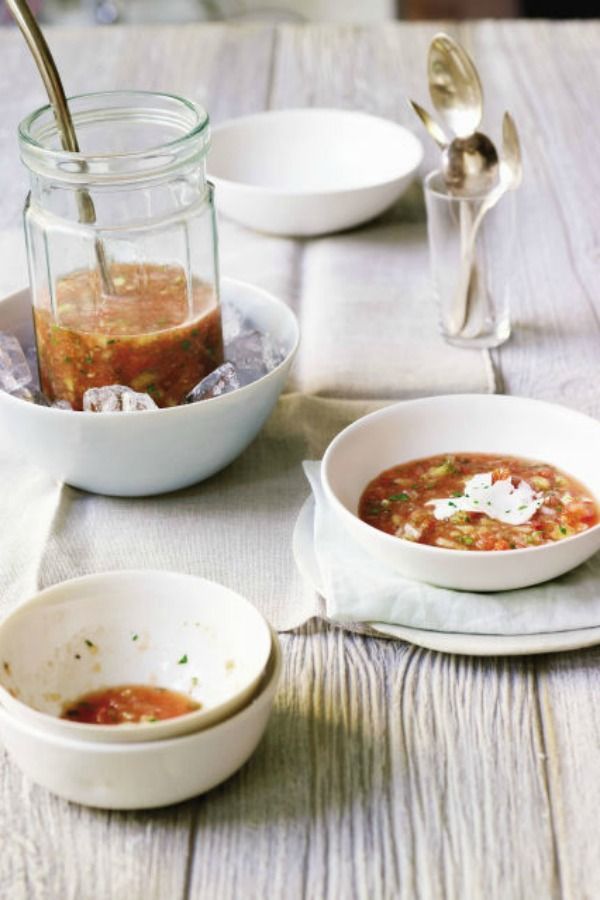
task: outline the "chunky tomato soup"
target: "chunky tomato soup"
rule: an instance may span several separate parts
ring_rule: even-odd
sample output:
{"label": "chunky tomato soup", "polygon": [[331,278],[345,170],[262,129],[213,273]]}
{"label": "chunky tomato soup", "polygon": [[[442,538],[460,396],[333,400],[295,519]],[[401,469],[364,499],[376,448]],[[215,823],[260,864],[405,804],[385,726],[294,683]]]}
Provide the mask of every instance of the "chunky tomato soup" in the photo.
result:
{"label": "chunky tomato soup", "polygon": [[152,722],[177,717],[201,708],[200,705],[184,694],[164,688],[144,685],[123,685],[88,693],[72,703],[68,704],[62,713],[62,717],[73,721],[91,724],[114,725],[128,723]]}
{"label": "chunky tomato soup", "polygon": [[50,400],[68,400],[75,409],[81,409],[83,393],[89,388],[120,384],[151,395],[159,407],[181,404],[187,392],[224,361],[220,313],[213,288],[194,279],[190,293],[183,269],[174,266],[115,264],[110,268],[115,290],[114,296],[102,294],[98,271],[83,271],[71,274],[57,283],[55,309],[42,306],[34,308],[34,319],[42,390]]}
{"label": "chunky tomato soup", "polygon": [[399,465],[381,473],[366,488],[359,503],[359,517],[373,527],[406,540],[450,549],[475,550],[505,550],[532,547],[561,540],[590,528],[599,522],[598,504],[582,484],[549,464],[513,457],[483,454],[457,453],[426,458]]}

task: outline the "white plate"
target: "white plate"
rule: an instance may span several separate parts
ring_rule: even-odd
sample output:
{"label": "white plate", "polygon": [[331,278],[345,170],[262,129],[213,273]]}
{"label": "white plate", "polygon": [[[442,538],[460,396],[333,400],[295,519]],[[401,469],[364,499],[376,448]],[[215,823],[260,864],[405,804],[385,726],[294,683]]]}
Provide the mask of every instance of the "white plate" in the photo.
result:
{"label": "white plate", "polygon": [[[428,649],[457,654],[483,656],[537,654],[579,649],[600,644],[600,627],[587,628],[560,632],[518,635],[492,635],[437,632],[390,624],[372,622],[367,624],[373,631],[388,637],[397,638]],[[297,519],[293,536],[293,551],[295,560],[301,574],[317,593],[324,597],[314,546],[314,499],[311,495],[303,504]]]}
{"label": "white plate", "polygon": [[255,230],[288,236],[312,236],[350,228],[377,216],[397,200],[409,184],[422,158],[422,144],[410,131],[394,122],[355,111],[310,108],[270,111],[235,119],[213,128],[208,165],[209,176],[216,188],[215,197],[217,208],[226,215]]}

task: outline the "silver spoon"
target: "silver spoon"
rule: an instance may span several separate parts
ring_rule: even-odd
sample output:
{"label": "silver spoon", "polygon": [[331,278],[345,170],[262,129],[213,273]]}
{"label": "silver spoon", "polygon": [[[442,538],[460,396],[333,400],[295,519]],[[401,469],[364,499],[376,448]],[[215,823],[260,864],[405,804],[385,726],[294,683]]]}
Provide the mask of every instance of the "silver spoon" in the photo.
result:
{"label": "silver spoon", "polygon": [[[63,149],[70,152],[79,153],[79,148],[77,138],[65,93],[56,64],[43,34],[34,16],[25,0],[7,0],[7,4],[33,56],[41,76],[54,112]],[[114,293],[109,267],[102,242],[96,237],[95,242],[95,250],[103,286],[105,292]],[[91,197],[86,190],[78,190],[77,197],[80,221],[87,224],[93,224],[96,220],[95,208]]]}
{"label": "silver spoon", "polygon": [[476,293],[474,279],[475,267],[474,258],[477,235],[484,218],[506,193],[519,187],[522,180],[522,158],[519,137],[514,121],[509,113],[505,112],[503,119],[502,138],[502,160],[500,164],[500,179],[497,187],[490,192],[480,207],[471,227],[464,250],[461,266],[461,277],[459,283],[459,292],[463,290],[466,298],[465,321],[467,326],[462,328],[462,335],[466,338],[476,337],[480,333],[485,315],[485,305],[480,293],[478,308],[472,309],[473,301]]}
{"label": "silver spoon", "polygon": [[477,130],[481,122],[483,110],[483,93],[477,69],[466,51],[445,33],[439,33],[432,39],[428,55],[428,78],[430,95],[435,108],[449,128],[457,137],[443,150],[442,169],[449,190],[458,197],[482,193],[494,187],[498,179],[498,154],[491,140]]}

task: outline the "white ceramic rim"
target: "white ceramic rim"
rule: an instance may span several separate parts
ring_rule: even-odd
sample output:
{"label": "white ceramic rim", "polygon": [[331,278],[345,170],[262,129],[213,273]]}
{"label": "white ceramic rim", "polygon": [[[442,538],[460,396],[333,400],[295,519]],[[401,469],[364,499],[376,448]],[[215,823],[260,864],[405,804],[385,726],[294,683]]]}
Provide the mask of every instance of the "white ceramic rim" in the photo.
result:
{"label": "white ceramic rim", "polygon": [[[220,283],[243,288],[249,288],[255,293],[261,294],[267,301],[284,310],[284,315],[289,315],[289,322],[294,333],[294,339],[292,347],[278,365],[260,378],[231,392],[201,400],[202,404],[219,402],[223,404],[232,402],[232,396],[237,397],[260,382],[273,378],[282,367],[292,362],[297,352],[300,341],[300,331],[297,317],[289,306],[273,294],[262,288],[238,279],[228,278],[222,278]],[[184,410],[188,410],[194,404],[181,404],[177,406],[135,411],[109,411],[102,413],[103,418],[118,416],[120,420],[126,417],[136,417],[160,414],[182,415]],[[45,407],[40,405],[35,408],[44,415],[50,414],[73,415],[74,411],[51,407]],[[4,397],[10,402],[23,404],[23,400],[2,391]],[[76,415],[98,418],[98,413],[89,411],[77,410]],[[12,299],[24,292],[30,293],[30,288],[26,287],[9,295],[4,299]]]}
{"label": "white ceramic rim", "polygon": [[399,180],[408,176],[417,170],[424,156],[424,149],[420,140],[407,128],[394,121],[358,110],[348,110],[325,107],[298,107],[288,109],[270,110],[229,119],[212,128],[213,152],[215,136],[225,131],[252,121],[269,118],[275,115],[315,114],[315,118],[322,114],[333,114],[351,117],[361,117],[387,125],[400,131],[407,140],[407,145],[412,147],[410,152],[414,154],[414,160],[398,172],[395,177],[384,180],[378,179],[353,186],[314,191],[307,191],[292,187],[280,188],[257,185],[216,175],[211,170],[209,153],[207,164],[207,177],[213,184],[233,187],[252,193],[283,198],[287,197],[313,199],[367,191],[393,185]]}
{"label": "white ceramic rim", "polygon": [[[377,638],[399,640],[438,652],[478,657],[536,655],[580,649],[600,644],[600,625],[566,631],[540,632],[510,635],[493,635],[481,633],[436,631],[416,628],[410,626],[370,621],[356,624],[366,627],[359,632]],[[304,501],[296,520],[293,536],[293,555],[300,573],[313,590],[326,600],[323,586],[319,583],[314,554],[314,538],[313,523],[315,508],[314,498],[312,494]],[[327,619],[341,629],[350,630],[349,623]]]}
{"label": "white ceramic rim", "polygon": [[220,730],[225,731],[236,721],[251,714],[256,703],[260,703],[271,690],[275,688],[282,672],[283,658],[279,638],[270,625],[272,651],[267,667],[268,674],[264,676],[256,692],[250,699],[246,705],[229,717],[216,723],[212,727],[183,734],[175,737],[150,741],[113,743],[76,740],[62,736],[55,732],[48,732],[16,717],[0,704],[0,718],[4,717],[14,723],[16,728],[30,736],[56,746],[64,747],[80,753],[94,752],[106,755],[151,753],[195,740],[209,733],[213,735]]}
{"label": "white ceramic rim", "polygon": [[[332,456],[339,445],[354,431],[368,428],[371,422],[392,415],[392,411],[401,406],[445,402],[458,402],[484,397],[492,403],[500,404],[523,400],[550,409],[559,409],[564,416],[594,422],[600,430],[600,423],[592,417],[562,405],[523,397],[514,397],[510,395],[453,394],[402,401],[390,405],[362,417],[345,428],[334,438],[327,448],[322,460],[321,473],[323,489],[328,501],[342,517],[357,523],[359,527],[371,536],[373,531],[377,532],[379,540],[389,547],[398,547],[398,540],[403,541],[402,546],[409,546],[412,553],[427,557],[433,552],[438,557],[465,559],[471,558],[475,555],[477,559],[498,559],[498,551],[474,551],[438,547],[405,540],[376,529],[361,520],[356,513],[351,513],[335,494],[329,482],[328,471]],[[502,551],[502,558],[510,559],[516,555],[521,558],[526,554],[538,554],[548,550],[554,544],[544,544],[539,546]],[[578,541],[583,537],[600,529],[600,522],[583,532],[566,537],[561,543]],[[600,510],[600,497],[593,496]]]}
{"label": "white ceramic rim", "polygon": [[[169,570],[137,569],[124,569],[94,573],[73,578],[57,583],[37,592],[31,597],[20,603],[0,620],[0,631],[14,616],[21,616],[26,609],[44,605],[48,595],[65,585],[83,585],[100,581],[118,576],[140,576],[147,577],[153,573],[176,576],[216,585],[240,599],[251,608],[266,627],[271,636],[271,650],[264,667],[258,678],[259,685],[270,665],[274,644],[272,627],[266,618],[244,595],[218,582],[201,576]],[[46,721],[53,721],[57,718],[24,702],[8,692],[0,682],[0,710],[11,716],[11,707],[22,708],[24,717],[27,722],[34,720],[38,722],[40,731],[46,732]],[[197,722],[197,727],[187,733],[193,734],[210,729],[232,717],[219,718],[212,724],[203,724],[203,719],[210,719],[221,706],[230,704],[234,696],[216,706],[203,710],[194,710],[172,719],[179,723],[183,720],[191,722],[193,717]],[[85,733],[91,728],[109,736],[113,733],[114,725],[96,725],[63,719],[59,719],[62,728],[66,732],[81,733],[76,742],[90,743]],[[132,743],[138,746],[142,743],[158,743],[169,738],[156,738],[148,735],[144,740],[134,741],[114,741],[114,743]],[[127,724],[128,733],[134,733],[137,723]],[[3,702],[3,698],[9,698],[9,705]],[[250,702],[256,696],[253,690]],[[168,723],[170,719],[164,719],[162,723]],[[145,728],[147,723],[140,723]],[[241,709],[247,708],[245,703]]]}

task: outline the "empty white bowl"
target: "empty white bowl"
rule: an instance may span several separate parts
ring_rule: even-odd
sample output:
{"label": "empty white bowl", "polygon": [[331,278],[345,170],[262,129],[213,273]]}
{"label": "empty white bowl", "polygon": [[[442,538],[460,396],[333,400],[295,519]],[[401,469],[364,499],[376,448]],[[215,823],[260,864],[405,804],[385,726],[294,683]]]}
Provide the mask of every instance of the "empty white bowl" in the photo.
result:
{"label": "empty white bowl", "polygon": [[[219,584],[199,577],[164,571],[142,570],[103,573],[74,579],[50,587],[17,608],[0,625],[0,705],[14,717],[42,731],[75,740],[102,742],[123,742],[155,740],[204,729],[229,716],[248,702],[263,674],[271,652],[271,632],[265,619],[248,600]],[[178,691],[202,705],[200,709],[178,717],[153,722],[112,725],[87,724],[60,718],[65,706],[92,691],[130,684],[152,685]]]}
{"label": "empty white bowl", "polygon": [[[222,279],[223,299],[242,310],[286,354],[281,364],[259,380],[234,392],[196,403],[170,408],[128,413],[73,412],[33,405],[0,391],[0,432],[17,454],[27,458],[57,479],[92,492],[122,496],[137,496],[161,493],[181,488],[203,480],[226,466],[242,452],[254,438],[271,412],[285,383],[299,340],[297,320],[290,308],[269,293],[251,285],[229,279]],[[24,290],[0,302],[0,330],[14,334],[27,346],[33,342],[29,292]]]}
{"label": "empty white bowl", "polygon": [[517,397],[480,395],[453,395],[413,400],[396,404],[362,418],[341,432],[328,447],[323,460],[322,481],[327,499],[349,537],[377,558],[404,576],[444,587],[466,590],[490,591],[520,588],[553,578],[577,566],[600,549],[600,525],[558,542],[525,549],[498,551],[475,551],[447,549],[411,542],[385,533],[361,521],[357,515],[359,500],[368,483],[381,472],[398,464],[443,453],[496,453],[544,461],[575,477],[598,499],[600,495],[600,422],[565,407]]}
{"label": "empty white bowl", "polygon": [[157,807],[179,802],[209,790],[227,779],[245,763],[255,749],[267,725],[282,668],[281,653],[277,636],[272,632],[272,651],[267,670],[254,697],[241,711],[208,729],[170,739],[139,743],[115,744],[72,740],[36,727],[0,706],[0,737],[16,765],[32,780],[65,799],[89,806],[112,809],[139,809]]}
{"label": "empty white bowl", "polygon": [[285,236],[312,236],[349,228],[374,218],[395,202],[407,187],[422,159],[422,145],[412,133],[396,123],[360,112],[331,109],[308,108],[265,112],[235,119],[213,128],[211,148],[208,159],[209,176],[216,186],[215,198],[218,210],[237,221],[257,230]]}

